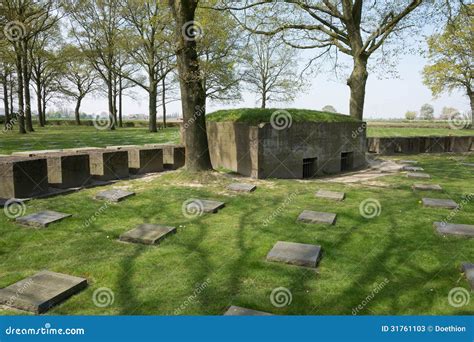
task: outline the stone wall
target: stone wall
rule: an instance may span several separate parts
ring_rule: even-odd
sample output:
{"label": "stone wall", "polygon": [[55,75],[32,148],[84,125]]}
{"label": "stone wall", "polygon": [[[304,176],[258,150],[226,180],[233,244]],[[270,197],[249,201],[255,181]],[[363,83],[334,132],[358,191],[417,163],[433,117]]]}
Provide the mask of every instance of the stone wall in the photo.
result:
{"label": "stone wall", "polygon": [[473,141],[474,136],[461,136],[457,137],[449,136],[443,137],[397,137],[375,138],[368,138],[368,151],[374,153],[389,155],[398,154],[396,153],[405,154],[432,153],[459,152],[468,152],[474,150]]}
{"label": "stone wall", "polygon": [[211,161],[214,168],[223,168],[234,171],[243,175],[258,178],[303,178],[303,159],[316,158],[315,167],[316,175],[322,175],[336,173],[341,171],[341,153],[351,152],[352,169],[365,167],[366,137],[365,125],[360,123],[295,123],[289,128],[281,130],[274,129],[269,123],[256,126],[250,126],[244,123],[222,122],[207,122],[207,128]]}

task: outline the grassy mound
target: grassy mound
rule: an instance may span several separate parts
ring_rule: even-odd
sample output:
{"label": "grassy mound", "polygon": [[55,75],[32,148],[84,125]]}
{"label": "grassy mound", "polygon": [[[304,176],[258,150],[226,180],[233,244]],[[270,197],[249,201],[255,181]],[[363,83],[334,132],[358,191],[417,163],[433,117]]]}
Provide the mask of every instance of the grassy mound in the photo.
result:
{"label": "grassy mound", "polygon": [[239,108],[241,109],[220,110],[210,114],[206,117],[208,121],[217,122],[242,122],[252,124],[266,123],[271,121],[273,113],[280,111],[282,116],[286,112],[290,113],[293,122],[357,122],[359,121],[347,115],[311,110],[303,109],[275,109],[267,108],[269,109],[251,108]]}

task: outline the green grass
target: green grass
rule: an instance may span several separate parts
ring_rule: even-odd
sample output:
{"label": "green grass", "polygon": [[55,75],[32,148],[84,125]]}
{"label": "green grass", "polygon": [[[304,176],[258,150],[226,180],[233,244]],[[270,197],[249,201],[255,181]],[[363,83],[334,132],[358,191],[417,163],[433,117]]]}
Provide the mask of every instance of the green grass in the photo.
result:
{"label": "green grass", "polygon": [[255,125],[261,123],[267,123],[271,121],[273,114],[279,111],[281,116],[286,116],[290,113],[292,122],[359,122],[348,115],[337,114],[326,112],[302,109],[271,109],[249,108],[243,108],[241,109],[222,110],[209,114],[206,118],[208,121],[221,122],[229,121],[234,122],[243,122]]}
{"label": "green grass", "polygon": [[113,131],[103,130],[99,130],[94,127],[88,126],[48,126],[44,128],[36,127],[34,133],[20,134],[16,131],[0,132],[0,154],[9,154],[15,151],[19,151],[84,147],[104,147],[108,145],[139,144],[172,142],[175,143],[179,142],[179,130],[176,128],[169,128],[153,133],[148,132],[147,128],[124,128]]}
{"label": "green grass", "polygon": [[[473,240],[455,237],[442,237],[435,233],[431,223],[447,218],[449,210],[423,208],[420,203],[422,196],[448,198],[461,202],[463,194],[474,193],[474,176],[472,170],[442,155],[409,156],[417,160],[434,178],[429,182],[438,183],[444,187],[443,193],[414,193],[410,187],[413,182],[402,174],[383,177],[371,186],[330,183],[323,179],[307,181],[277,180],[255,181],[259,188],[252,194],[237,194],[226,191],[226,186],[234,181],[229,174],[219,173],[190,174],[183,171],[169,172],[155,177],[121,182],[114,186],[128,187],[138,193],[135,197],[102,210],[104,203],[92,199],[95,193],[111,187],[89,189],[65,196],[31,201],[27,205],[26,214],[49,209],[75,214],[72,218],[39,230],[20,227],[0,213],[0,288],[45,269],[87,278],[90,287],[49,311],[50,315],[139,315],[172,315],[176,313],[194,315],[221,315],[230,304],[280,314],[301,315],[348,315],[387,278],[387,283],[359,313],[381,315],[450,315],[473,314],[474,302],[458,309],[448,304],[448,292],[455,287],[470,288],[459,270],[460,261],[474,261]],[[265,256],[278,240],[322,245],[323,256],[316,271],[265,261]],[[143,246],[117,242],[119,235],[144,221],[178,226],[178,233],[168,238],[160,246]],[[226,201],[226,207],[216,214],[208,214],[195,218],[186,218],[182,213],[182,202],[191,197]],[[337,225],[329,227],[296,223],[296,217],[304,209],[338,213]],[[276,309],[270,302],[270,294],[276,287],[285,287],[293,293],[291,305]],[[359,214],[359,203],[369,198],[379,200],[382,209],[380,216],[368,220]],[[110,288],[114,294],[114,304],[103,308],[95,306],[92,299],[94,291],[102,287]],[[347,199],[342,202],[333,202],[315,198],[314,192],[321,188],[347,192]],[[473,224],[474,220],[474,205],[471,201],[453,218],[453,222]],[[83,224],[92,217],[96,217],[88,227]],[[13,314],[4,309],[0,314]],[[472,154],[466,161],[474,162]]]}
{"label": "green grass", "polygon": [[372,126],[369,121],[367,131],[367,135],[370,137],[414,137],[418,136],[422,137],[427,136],[474,136],[474,129],[460,129],[438,128],[425,128],[419,127],[413,128],[408,126],[406,127],[388,127]]}

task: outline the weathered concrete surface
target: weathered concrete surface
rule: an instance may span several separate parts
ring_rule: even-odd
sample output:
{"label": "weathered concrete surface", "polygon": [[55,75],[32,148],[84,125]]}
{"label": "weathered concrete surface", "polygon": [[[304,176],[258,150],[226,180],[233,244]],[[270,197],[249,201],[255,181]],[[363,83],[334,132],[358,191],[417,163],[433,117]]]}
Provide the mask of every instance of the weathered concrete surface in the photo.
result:
{"label": "weathered concrete surface", "polygon": [[190,205],[198,206],[201,211],[205,213],[216,213],[221,209],[225,207],[225,203],[217,201],[201,199],[190,199],[186,202]]}
{"label": "weathered concrete surface", "polygon": [[136,174],[140,174],[160,172],[164,170],[163,159],[163,149],[159,148],[149,148],[139,147],[141,148],[125,149],[128,153],[129,163],[129,168],[131,173]]}
{"label": "weathered concrete surface", "polygon": [[106,149],[121,150],[125,150],[137,148],[141,148],[140,147],[139,145],[117,145],[115,146],[107,146]]}
{"label": "weathered concrete surface", "polygon": [[343,192],[338,192],[319,189],[315,196],[319,198],[321,198],[338,201],[343,201],[345,198],[345,193]]}
{"label": "weathered concrete surface", "polygon": [[256,186],[252,184],[242,183],[232,183],[234,184],[230,184],[227,188],[229,190],[239,192],[253,192],[256,188]]}
{"label": "weathered concrete surface", "polygon": [[91,179],[89,154],[67,153],[55,153],[53,154],[46,155],[47,159],[48,173],[48,181],[51,186],[59,188],[68,188],[81,187],[87,185]]}
{"label": "weathered concrete surface", "polygon": [[22,225],[31,227],[40,228],[44,228],[50,225],[50,224],[58,222],[64,219],[73,216],[70,214],[66,214],[58,212],[52,211],[43,211],[41,212],[16,218],[16,222]]}
{"label": "weathered concrete surface", "polygon": [[102,149],[100,150],[92,150],[88,151],[90,159],[90,171],[92,176],[96,179],[104,181],[127,178],[129,177],[128,156],[128,151],[119,151]]}
{"label": "weathered concrete surface", "polygon": [[459,224],[455,224],[442,222],[434,222],[434,226],[439,234],[444,235],[456,235],[470,237],[474,237],[474,225]]}
{"label": "weathered concrete surface", "polygon": [[412,173],[407,173],[407,177],[410,178],[418,178],[425,179],[429,179],[432,177],[428,174],[424,173],[410,172]]}
{"label": "weathered concrete surface", "polygon": [[406,171],[417,172],[423,171],[425,170],[421,167],[409,166],[405,166],[401,169],[404,171]]}
{"label": "weathered concrete surface", "polygon": [[119,189],[110,189],[98,193],[95,195],[95,199],[102,200],[106,200],[114,202],[119,202],[125,200],[125,199],[135,195],[135,193],[133,192],[123,190]]}
{"label": "weathered concrete surface", "polygon": [[450,199],[440,199],[426,198],[422,198],[422,202],[424,206],[424,207],[439,208],[451,209],[455,209],[459,206],[458,205],[457,203]]}
{"label": "weathered concrete surface", "polygon": [[157,244],[159,243],[168,236],[177,232],[177,229],[174,227],[159,225],[149,224],[142,224],[134,229],[127,232],[121,235],[119,239],[126,242],[138,243],[150,245]]}
{"label": "weathered concrete surface", "polygon": [[367,143],[369,152],[387,155],[392,155],[401,153],[406,154],[431,153],[456,152],[468,152],[473,150],[473,136],[454,137],[450,136],[443,137],[373,137],[369,138]]}
{"label": "weathered concrete surface", "polygon": [[175,144],[147,144],[144,146],[154,148],[159,148],[163,150],[163,165],[164,169],[171,170],[175,170],[180,168],[185,165],[185,148],[183,145]]}
{"label": "weathered concrete surface", "polygon": [[413,190],[426,191],[442,191],[442,187],[440,185],[436,184],[426,184],[415,183],[412,187]]}
{"label": "weathered concrete surface", "polygon": [[43,158],[8,157],[0,159],[0,198],[29,198],[48,193],[48,173],[47,160]]}
{"label": "weathered concrete surface", "polygon": [[207,122],[208,139],[211,159],[214,168],[222,167],[250,177],[259,178],[279,178],[296,179],[303,178],[303,160],[315,159],[313,166],[314,175],[319,176],[341,172],[342,166],[341,153],[353,153],[349,159],[347,170],[362,168],[367,164],[365,156],[366,148],[366,132],[364,123],[351,123],[347,122],[339,123],[293,123],[290,128],[279,130],[273,129],[270,123],[251,126],[245,123],[223,122]]}
{"label": "weathered concrete surface", "polygon": [[58,153],[63,151],[59,149],[54,149],[52,150],[46,150],[28,151],[14,152],[11,154],[12,156],[27,157],[31,157],[44,156],[45,154]]}
{"label": "weathered concrete surface", "polygon": [[289,242],[278,241],[274,246],[267,256],[267,261],[280,262],[299,266],[310,267],[315,268],[317,264],[321,251],[321,247],[316,245],[305,244]]}
{"label": "weathered concrete surface", "polygon": [[471,288],[471,290],[474,290],[474,263],[464,262],[461,264],[461,270],[464,274]]}
{"label": "weathered concrete surface", "polygon": [[303,222],[313,224],[327,224],[332,225],[335,223],[336,219],[336,214],[330,213],[312,211],[308,210],[304,210],[299,216],[297,220]]}
{"label": "weathered concrete surface", "polygon": [[29,277],[0,290],[0,304],[6,306],[39,314],[44,313],[56,305],[87,287],[87,280],[83,278],[47,271],[42,271],[30,277]]}
{"label": "weathered concrete surface", "polygon": [[77,148],[63,149],[63,153],[64,152],[70,153],[68,152],[77,153],[83,153],[91,151],[96,151],[103,150],[103,148],[93,147],[80,147],[82,148]]}
{"label": "weathered concrete surface", "polygon": [[272,316],[272,314],[265,312],[254,310],[236,306],[231,306],[224,314],[224,316]]}

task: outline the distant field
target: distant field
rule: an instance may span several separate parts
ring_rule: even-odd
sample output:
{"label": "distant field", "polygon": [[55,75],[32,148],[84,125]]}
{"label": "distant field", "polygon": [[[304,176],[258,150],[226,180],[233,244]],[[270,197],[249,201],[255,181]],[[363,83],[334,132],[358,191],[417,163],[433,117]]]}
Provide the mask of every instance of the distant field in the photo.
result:
{"label": "distant field", "polygon": [[[156,133],[152,133],[148,132],[147,128],[122,128],[115,131],[99,130],[92,126],[71,126],[49,126],[45,128],[36,127],[36,132],[23,135],[18,134],[16,131],[0,132],[0,154],[9,154],[16,151],[69,148],[78,147],[104,147],[110,145],[160,143],[179,143],[179,131],[176,127],[160,130]],[[444,136],[448,135],[461,136],[474,136],[474,130],[458,130],[446,128],[438,128],[388,127],[392,122],[387,122],[385,126],[378,123],[374,125],[372,122],[369,122],[368,131],[368,136],[375,137],[412,136]]]}

